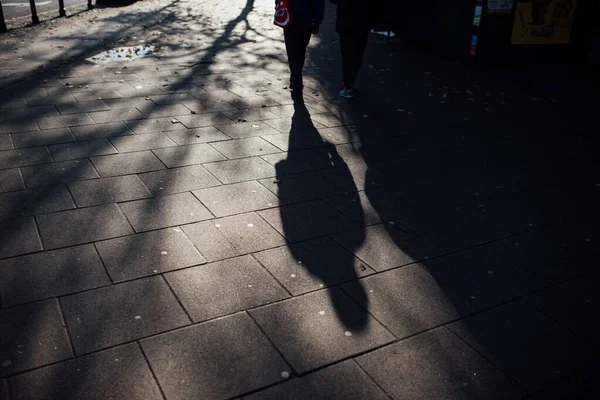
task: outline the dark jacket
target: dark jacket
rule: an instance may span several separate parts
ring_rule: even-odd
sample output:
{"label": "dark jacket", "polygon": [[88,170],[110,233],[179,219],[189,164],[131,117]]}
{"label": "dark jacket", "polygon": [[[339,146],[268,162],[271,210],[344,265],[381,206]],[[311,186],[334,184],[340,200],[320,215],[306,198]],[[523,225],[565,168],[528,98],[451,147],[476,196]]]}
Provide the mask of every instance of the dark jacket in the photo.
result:
{"label": "dark jacket", "polygon": [[311,25],[314,28],[318,28],[322,22],[324,17],[324,0],[290,0],[290,13],[293,18],[295,23]]}
{"label": "dark jacket", "polygon": [[337,5],[337,11],[336,28],[338,32],[353,30],[361,30],[366,29],[370,31],[378,18],[382,5],[376,1],[362,0],[330,0],[330,2]]}

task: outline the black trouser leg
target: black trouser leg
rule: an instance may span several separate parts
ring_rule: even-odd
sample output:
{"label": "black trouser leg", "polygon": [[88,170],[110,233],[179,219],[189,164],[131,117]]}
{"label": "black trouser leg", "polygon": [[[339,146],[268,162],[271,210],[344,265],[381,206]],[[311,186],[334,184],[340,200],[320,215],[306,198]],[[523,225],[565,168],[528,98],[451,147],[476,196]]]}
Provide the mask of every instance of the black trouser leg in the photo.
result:
{"label": "black trouser leg", "polygon": [[290,83],[295,90],[302,90],[303,85],[302,72],[306,55],[306,50],[310,40],[311,34],[311,30],[307,27],[291,25],[293,26],[284,29],[284,33],[286,49],[291,76],[290,79]]}
{"label": "black trouser leg", "polygon": [[340,32],[340,44],[342,56],[342,60],[344,87],[349,89],[353,88],[356,79],[362,64],[363,57],[368,39],[369,31],[368,29],[362,29],[350,31]]}

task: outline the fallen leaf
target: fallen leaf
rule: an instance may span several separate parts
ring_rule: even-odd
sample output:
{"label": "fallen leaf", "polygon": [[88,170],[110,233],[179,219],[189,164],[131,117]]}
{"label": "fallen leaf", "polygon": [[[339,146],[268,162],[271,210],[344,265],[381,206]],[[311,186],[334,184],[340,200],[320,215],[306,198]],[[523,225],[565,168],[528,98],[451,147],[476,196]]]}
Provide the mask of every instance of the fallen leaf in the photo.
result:
{"label": "fallen leaf", "polygon": [[280,180],[275,178],[274,180],[273,178],[273,183],[277,184],[281,181]]}
{"label": "fallen leaf", "polygon": [[239,118],[238,117],[237,122],[247,122],[247,120],[243,118]]}
{"label": "fallen leaf", "polygon": [[366,266],[362,263],[360,263],[359,267],[360,271],[364,271],[366,270]]}

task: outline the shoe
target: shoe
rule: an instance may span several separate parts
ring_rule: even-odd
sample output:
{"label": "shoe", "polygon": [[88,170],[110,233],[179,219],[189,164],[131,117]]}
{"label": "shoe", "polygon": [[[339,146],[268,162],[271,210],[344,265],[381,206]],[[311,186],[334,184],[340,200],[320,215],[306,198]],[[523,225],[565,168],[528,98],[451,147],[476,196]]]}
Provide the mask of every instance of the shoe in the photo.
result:
{"label": "shoe", "polygon": [[350,99],[354,98],[354,91],[353,89],[349,89],[345,88],[339,92],[339,95],[342,97],[346,99]]}

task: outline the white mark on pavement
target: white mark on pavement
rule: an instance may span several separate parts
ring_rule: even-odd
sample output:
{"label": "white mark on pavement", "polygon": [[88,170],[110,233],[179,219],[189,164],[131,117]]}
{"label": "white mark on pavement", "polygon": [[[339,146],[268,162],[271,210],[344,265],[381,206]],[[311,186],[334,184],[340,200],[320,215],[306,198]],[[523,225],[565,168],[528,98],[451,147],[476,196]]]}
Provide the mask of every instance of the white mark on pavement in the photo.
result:
{"label": "white mark on pavement", "polygon": [[346,334],[344,335],[348,337],[352,336],[352,333],[349,331],[347,331],[343,334]]}
{"label": "white mark on pavement", "polygon": [[287,371],[283,371],[281,374],[281,375],[284,379],[288,379],[290,376],[290,375]]}

